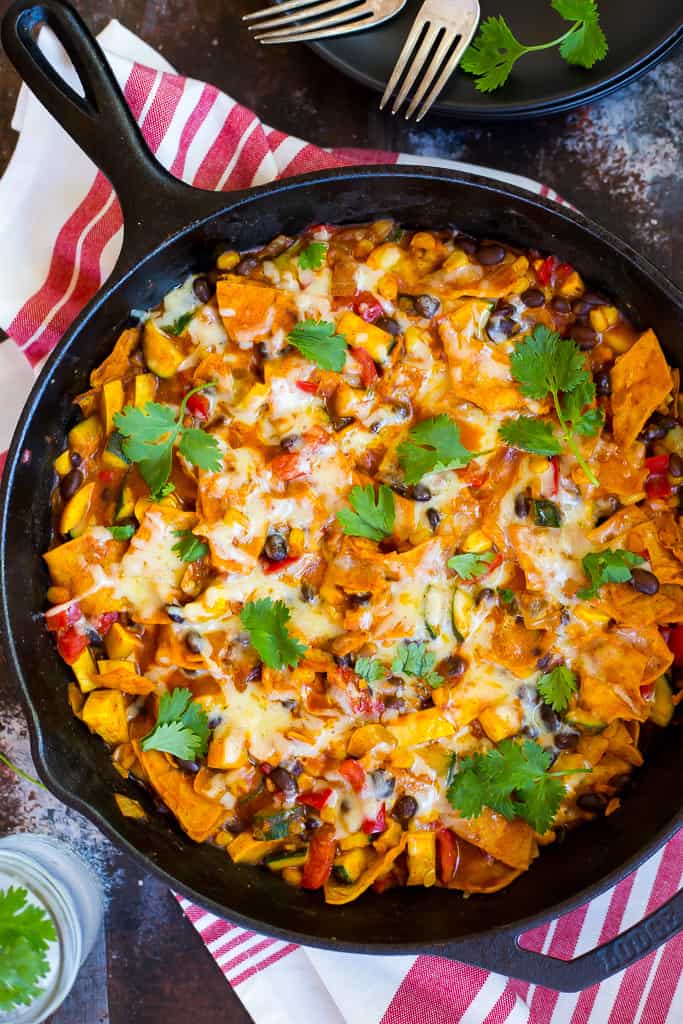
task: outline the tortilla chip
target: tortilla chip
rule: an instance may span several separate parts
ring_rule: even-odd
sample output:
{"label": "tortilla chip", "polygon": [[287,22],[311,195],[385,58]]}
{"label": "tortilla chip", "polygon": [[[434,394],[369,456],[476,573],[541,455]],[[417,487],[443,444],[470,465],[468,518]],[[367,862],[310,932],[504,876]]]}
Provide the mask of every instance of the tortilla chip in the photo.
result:
{"label": "tortilla chip", "polygon": [[[630,550],[640,553],[645,551],[653,571],[661,584],[683,584],[683,564],[664,547],[660,541],[657,520],[640,524],[629,532],[627,545]],[[672,540],[671,532],[667,532],[667,526],[663,523],[663,536]]]}
{"label": "tortilla chip", "polygon": [[296,310],[292,296],[270,286],[235,275],[229,275],[217,281],[217,299],[220,315],[229,336],[240,344],[251,344],[264,340],[279,331],[288,333],[297,321]]}
{"label": "tortilla chip", "polygon": [[468,300],[464,305],[441,324],[439,330],[448,362],[453,390],[457,397],[471,402],[487,412],[518,409],[524,406],[525,402],[517,384],[513,381],[508,354],[500,347],[491,342],[481,341],[474,337],[480,320],[488,311],[488,304],[477,300]]}
{"label": "tortilla chip", "polygon": [[624,547],[624,539],[631,529],[648,520],[646,512],[639,505],[631,505],[620,509],[613,515],[587,534],[588,539],[598,547]]}
{"label": "tortilla chip", "polygon": [[515,617],[498,613],[490,647],[482,654],[497,664],[507,669],[518,678],[524,679],[535,670],[538,659],[544,655],[548,646],[548,634],[540,630],[528,630],[524,624],[518,624]]}
{"label": "tortilla chip", "polygon": [[513,868],[494,858],[462,838],[458,838],[458,857],[454,874],[447,887],[473,893],[494,893],[508,885],[521,874],[521,870]]}
{"label": "tortilla chip", "polygon": [[196,793],[193,784],[193,777],[175,767],[164,754],[154,751],[145,752],[141,750],[139,741],[135,740],[134,745],[137,756],[153,787],[176,817],[184,831],[196,842],[203,842],[213,836],[227,816],[227,810],[220,804]]}
{"label": "tortilla chip", "polygon": [[655,595],[647,595],[636,592],[629,584],[611,584],[601,588],[600,599],[597,609],[622,624],[636,626],[650,626],[656,624],[663,625],[683,621],[683,588],[670,585],[660,586],[660,590]]}
{"label": "tortilla chip", "polygon": [[602,437],[591,460],[591,465],[599,481],[601,490],[605,493],[625,498],[632,498],[637,495],[644,494],[644,487],[647,476],[647,470],[644,463],[645,447],[639,443],[624,449]]}
{"label": "tortilla chip", "polygon": [[92,388],[100,388],[109,381],[123,377],[130,366],[130,357],[139,343],[140,337],[140,327],[133,327],[123,331],[119,337],[112,351],[102,363],[90,374],[90,383]]}
{"label": "tortilla chip", "polygon": [[457,836],[464,839],[483,850],[492,857],[515,869],[525,870],[538,853],[534,830],[520,818],[509,820],[485,806],[481,815],[472,819],[456,818],[449,820],[448,825]]}
{"label": "tortilla chip", "polygon": [[609,722],[615,718],[646,720],[650,707],[642,697],[640,688],[645,682],[648,660],[647,655],[641,651],[626,637],[616,632],[599,632],[588,635],[584,641],[578,660],[580,679],[580,705],[602,721]]}
{"label": "tortilla chip", "polygon": [[613,435],[617,443],[624,449],[628,449],[636,440],[638,435],[654,412],[670,395],[674,382],[657,337],[652,330],[647,330],[631,348],[617,359],[611,374],[612,393]]}

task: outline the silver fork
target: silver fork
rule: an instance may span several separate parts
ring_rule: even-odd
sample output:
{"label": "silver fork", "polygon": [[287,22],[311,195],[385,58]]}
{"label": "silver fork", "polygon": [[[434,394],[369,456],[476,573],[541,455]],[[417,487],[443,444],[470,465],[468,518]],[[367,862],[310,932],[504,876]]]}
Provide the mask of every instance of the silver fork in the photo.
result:
{"label": "silver fork", "polygon": [[[397,114],[422,72],[422,77],[405,114],[406,120],[410,119],[421,104],[417,117],[418,122],[425,116],[440,94],[461,60],[475,33],[480,19],[479,0],[425,0],[417,15],[395,66],[380,103],[380,109],[384,109],[405,70],[406,74],[392,108],[392,114]],[[434,57],[427,63],[428,59],[435,46]],[[411,61],[411,55],[417,46],[417,51]]]}
{"label": "silver fork", "polygon": [[340,35],[376,26],[396,14],[404,7],[407,0],[324,0],[320,3],[313,0],[287,0],[275,7],[267,7],[243,16],[244,21],[258,20],[257,24],[248,26],[251,31],[261,32],[264,28],[272,30],[255,36],[258,41],[268,44],[305,41]]}

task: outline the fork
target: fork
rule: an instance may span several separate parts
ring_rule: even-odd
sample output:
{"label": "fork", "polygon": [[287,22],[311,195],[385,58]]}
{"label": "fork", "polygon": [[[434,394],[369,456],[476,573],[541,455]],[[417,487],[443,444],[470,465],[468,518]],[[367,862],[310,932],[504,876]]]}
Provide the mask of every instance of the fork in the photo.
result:
{"label": "fork", "polygon": [[[421,121],[437,99],[461,60],[475,33],[480,19],[479,0],[425,0],[415,19],[380,102],[380,109],[384,109],[405,70],[406,74],[392,108],[392,115],[397,113],[422,72],[422,79],[405,114],[406,120],[410,119],[421,104],[416,120]],[[435,52],[428,64],[428,59],[436,46]],[[410,59],[417,46],[417,53]]]}
{"label": "fork", "polygon": [[[254,37],[259,41],[268,44],[305,41],[340,35],[372,27],[381,23],[396,14],[404,7],[407,0],[325,0],[321,3],[310,0],[287,0],[277,6],[278,15],[249,26],[249,30],[259,32],[266,28],[272,30]],[[256,20],[275,13],[272,5],[243,16],[244,21]],[[311,18],[317,20],[300,22]]]}

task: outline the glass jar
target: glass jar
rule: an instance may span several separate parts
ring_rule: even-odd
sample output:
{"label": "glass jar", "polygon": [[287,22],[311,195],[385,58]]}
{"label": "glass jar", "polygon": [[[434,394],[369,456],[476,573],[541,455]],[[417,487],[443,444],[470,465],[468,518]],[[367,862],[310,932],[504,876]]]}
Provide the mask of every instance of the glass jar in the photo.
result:
{"label": "glass jar", "polygon": [[93,947],[103,918],[103,894],[100,882],[90,868],[64,843],[47,836],[19,833],[0,838],[0,891],[12,886],[26,888],[29,902],[44,909],[52,919],[58,940],[50,945],[47,956],[50,965],[48,974],[37,982],[42,992],[31,1004],[0,1013],[0,1024],[39,1024],[57,1009],[71,989],[81,966]]}

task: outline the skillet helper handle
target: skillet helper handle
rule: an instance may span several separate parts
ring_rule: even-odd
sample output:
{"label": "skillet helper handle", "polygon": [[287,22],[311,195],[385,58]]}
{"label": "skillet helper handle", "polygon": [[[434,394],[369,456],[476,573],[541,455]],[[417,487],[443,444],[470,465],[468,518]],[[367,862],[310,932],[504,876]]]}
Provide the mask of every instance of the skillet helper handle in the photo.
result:
{"label": "skillet helper handle", "polygon": [[465,941],[460,952],[453,946],[443,953],[451,959],[462,959],[468,962],[526,982],[566,992],[576,992],[597,984],[642,959],[678,933],[683,926],[683,889],[666,903],[639,922],[613,939],[570,961],[566,961],[522,948],[513,932],[504,932],[491,936],[481,943]]}
{"label": "skillet helper handle", "polygon": [[[124,256],[127,263],[132,264],[161,241],[186,225],[193,214],[200,218],[226,205],[226,198],[218,193],[192,189],[169,174],[150,152],[102,50],[75,9],[61,0],[18,0],[5,12],[0,30],[3,45],[9,58],[35,96],[110,180],[122,206],[125,228]],[[50,27],[66,51],[80,80],[85,96],[80,96],[51,65],[38,47],[37,34],[42,26]]]}

